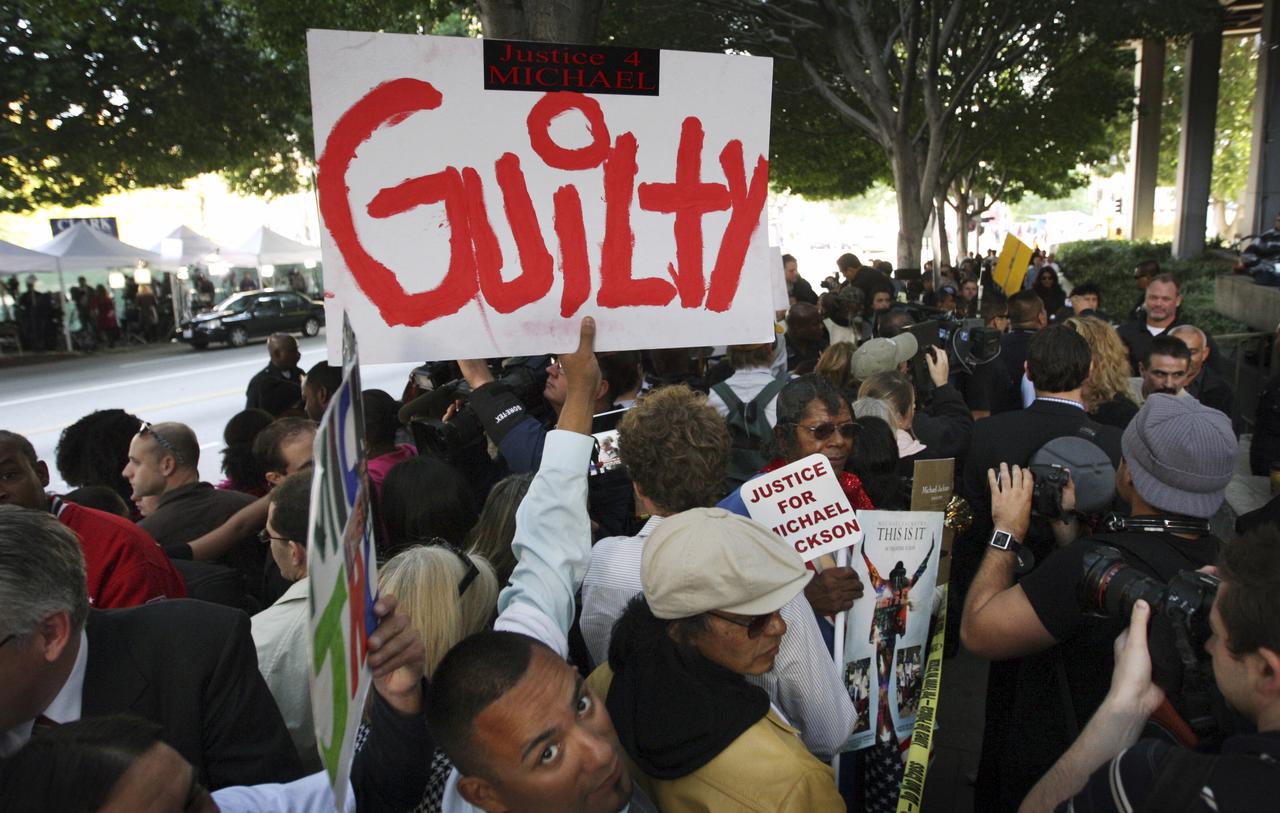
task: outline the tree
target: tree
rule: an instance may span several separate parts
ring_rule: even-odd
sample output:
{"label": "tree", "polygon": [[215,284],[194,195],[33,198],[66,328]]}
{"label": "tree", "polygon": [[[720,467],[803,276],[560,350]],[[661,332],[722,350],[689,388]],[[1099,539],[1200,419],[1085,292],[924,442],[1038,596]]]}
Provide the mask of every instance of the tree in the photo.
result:
{"label": "tree", "polygon": [[[245,17],[225,4],[200,0],[114,0],[5,3],[0,24],[0,73],[8,93],[6,114],[8,125],[0,134],[0,210],[21,211],[48,204],[75,204],[115,191],[146,186],[175,185],[193,175],[239,163],[270,167],[297,142],[296,116],[278,108],[273,100],[290,92],[283,77],[267,69],[269,60],[246,44]],[[227,77],[242,77],[253,85],[252,93]]]}
{"label": "tree", "polygon": [[973,147],[965,142],[978,117],[1044,93],[1082,61],[1093,57],[1096,49],[1151,28],[1174,29],[1190,25],[1216,6],[1208,0],[1131,4],[1118,16],[1112,0],[1079,0],[1069,6],[1054,0],[947,0],[891,3],[851,0],[703,0],[745,18],[750,35],[777,54],[797,60],[822,98],[843,120],[860,129],[878,145],[890,165],[899,212],[898,261],[903,266],[918,266],[924,228],[952,176],[968,166]]}
{"label": "tree", "polygon": [[476,0],[477,11],[485,36],[493,38],[572,43],[592,43],[596,41],[603,0]]}
{"label": "tree", "polygon": [[[1210,203],[1217,234],[1225,235],[1232,229],[1226,218],[1227,203],[1239,200],[1245,189],[1251,156],[1253,111],[1258,54],[1256,36],[1230,38],[1224,41],[1219,76],[1219,89],[1216,116],[1215,150],[1212,172]],[[1159,185],[1174,186],[1177,180],[1186,63],[1186,41],[1178,40],[1167,49],[1162,107],[1160,157],[1157,180]]]}

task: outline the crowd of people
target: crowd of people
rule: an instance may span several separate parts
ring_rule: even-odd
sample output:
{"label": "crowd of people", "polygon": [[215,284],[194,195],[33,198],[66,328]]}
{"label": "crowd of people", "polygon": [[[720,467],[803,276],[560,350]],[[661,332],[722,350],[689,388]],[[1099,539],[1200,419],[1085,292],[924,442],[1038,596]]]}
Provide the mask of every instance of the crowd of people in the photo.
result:
{"label": "crowd of people", "polygon": [[[345,807],[365,811],[896,811],[907,751],[882,711],[875,744],[830,763],[869,716],[870,674],[833,661],[833,617],[883,593],[878,573],[864,586],[853,567],[809,566],[745,510],[740,485],[814,453],[826,457],[853,509],[909,510],[916,462],[955,459],[955,489],[973,517],[952,543],[948,645],[990,661],[980,765],[974,810],[1263,810],[1280,785],[1280,506],[1242,521],[1238,536],[1212,526],[1236,467],[1235,397],[1213,336],[1184,319],[1177,280],[1146,263],[1134,271],[1142,303],[1113,325],[1095,284],[1063,285],[1069,272],[1038,252],[1017,290],[1002,292],[991,278],[992,257],[909,273],[842,255],[818,295],[784,256],[790,307],[777,315],[773,341],[732,347],[596,353],[590,317],[573,352],[546,358],[437,362],[415,369],[403,392],[363,391],[364,447],[378,569],[377,631],[369,639],[374,688],[358,736]],[[316,810],[334,806],[326,770],[334,746],[314,730],[308,541],[314,524],[312,452],[319,422],[343,381],[341,368],[321,362],[304,371],[295,338],[275,334],[240,412],[226,421],[220,483],[200,479],[201,440],[188,426],[109,409],[92,412],[63,431],[53,463],[73,491],[51,494],[49,466],[22,435],[0,429],[0,796],[5,810]],[[925,650],[881,672],[911,709],[922,701]]]}

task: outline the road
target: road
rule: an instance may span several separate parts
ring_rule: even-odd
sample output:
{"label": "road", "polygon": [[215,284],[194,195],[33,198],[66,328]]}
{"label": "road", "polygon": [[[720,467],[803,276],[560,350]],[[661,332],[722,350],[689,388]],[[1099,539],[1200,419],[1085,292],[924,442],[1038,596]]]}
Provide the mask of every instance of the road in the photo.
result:
{"label": "road", "polygon": [[[223,430],[227,420],[244,407],[244,393],[249,379],[269,361],[264,340],[239,348],[213,348],[198,352],[182,344],[168,344],[0,371],[0,428],[23,434],[32,442],[39,457],[49,464],[52,492],[67,490],[55,467],[55,450],[62,429],[96,409],[122,408],[149,422],[180,421],[192,427],[201,443],[200,478],[213,483],[219,482]],[[362,366],[362,385],[368,389],[384,389],[398,399],[413,363]],[[325,357],[324,332],[319,337],[299,339],[304,371]]]}

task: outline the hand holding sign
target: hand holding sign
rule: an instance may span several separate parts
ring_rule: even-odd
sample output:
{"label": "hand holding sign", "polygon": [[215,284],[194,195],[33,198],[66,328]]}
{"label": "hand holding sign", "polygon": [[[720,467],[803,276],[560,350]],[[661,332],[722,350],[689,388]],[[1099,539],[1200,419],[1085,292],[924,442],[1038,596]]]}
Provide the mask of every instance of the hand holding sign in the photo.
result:
{"label": "hand holding sign", "polygon": [[600,367],[594,353],[594,343],[596,327],[594,319],[585,316],[581,321],[578,347],[573,353],[561,355],[557,361],[566,379],[566,397],[557,426],[561,430],[590,434],[595,401],[602,378]]}
{"label": "hand holding sign", "polygon": [[423,704],[421,681],[425,673],[426,659],[425,648],[420,635],[411,625],[406,615],[397,611],[397,602],[393,596],[385,595],[379,598],[374,607],[374,612],[381,619],[378,628],[369,639],[369,663],[373,670],[374,688],[400,714],[410,716],[421,712]]}
{"label": "hand holding sign", "polygon": [[771,528],[797,551],[806,562],[857,543],[862,539],[862,532],[850,503],[828,459],[823,454],[813,454],[745,483],[739,491],[751,518]]}
{"label": "hand holding sign", "polygon": [[849,610],[856,599],[861,598],[864,592],[864,587],[855,570],[850,567],[832,567],[821,571],[805,586],[804,594],[817,615],[831,616]]}

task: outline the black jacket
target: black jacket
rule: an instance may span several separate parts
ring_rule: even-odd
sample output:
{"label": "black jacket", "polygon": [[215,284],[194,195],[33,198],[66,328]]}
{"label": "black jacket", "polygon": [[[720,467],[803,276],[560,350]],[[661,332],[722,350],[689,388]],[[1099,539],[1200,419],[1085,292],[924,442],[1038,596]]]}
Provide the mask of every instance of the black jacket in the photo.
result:
{"label": "black jacket", "polygon": [[[1144,316],[1135,321],[1127,322],[1118,326],[1117,332],[1127,348],[1133,377],[1139,375],[1138,365],[1145,357],[1155,337],[1148,331]],[[1211,349],[1207,365],[1225,377],[1228,373],[1228,361],[1222,354],[1212,336],[1206,333],[1207,345]],[[1180,310],[1173,322],[1157,335],[1165,337],[1174,327],[1190,323],[1183,319]]]}
{"label": "black jacket", "polygon": [[960,392],[951,384],[934,389],[931,403],[926,409],[917,411],[913,419],[912,428],[916,436],[927,448],[920,459],[956,458],[958,471],[969,451],[974,425],[972,415]]}
{"label": "black jacket", "polygon": [[82,717],[129,713],[164,726],[164,739],[195,767],[201,782],[210,789],[236,785],[292,781],[303,773],[297,752],[273,698],[259,671],[248,616],[238,610],[181,598],[122,610],[91,611],[85,627],[89,650],[82,696]]}

